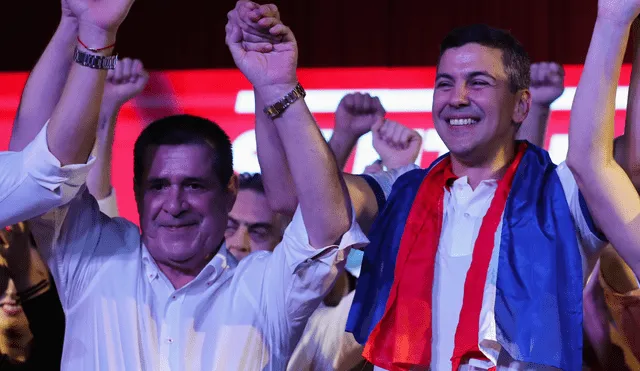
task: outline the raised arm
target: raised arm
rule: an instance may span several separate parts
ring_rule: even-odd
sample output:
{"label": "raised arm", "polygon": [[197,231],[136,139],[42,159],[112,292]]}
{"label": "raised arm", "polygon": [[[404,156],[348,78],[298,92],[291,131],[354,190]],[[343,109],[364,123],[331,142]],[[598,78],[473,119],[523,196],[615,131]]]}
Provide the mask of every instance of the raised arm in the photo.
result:
{"label": "raised arm", "polygon": [[532,104],[526,119],[522,124],[517,134],[517,139],[526,140],[540,147],[544,147],[544,143],[548,121],[550,114],[550,107],[553,102],[562,95],[564,88],[564,70],[562,66],[554,62],[532,63],[531,70],[531,81],[530,90],[532,98]]}
{"label": "raised arm", "polygon": [[[316,248],[322,248],[336,243],[351,226],[351,205],[346,187],[333,155],[330,150],[303,99],[299,98],[272,121],[280,137],[299,202],[299,206],[309,238],[309,243]],[[248,43],[238,25],[232,22],[228,22],[226,41],[236,64],[252,84],[260,99],[267,104],[274,104],[293,91],[297,83],[296,69],[297,63],[297,45],[292,31],[273,18],[257,14],[254,19],[272,35],[281,37],[281,41],[272,43]]]}
{"label": "raised arm", "polygon": [[60,98],[68,76],[72,62],[73,52],[78,34],[78,20],[70,9],[66,0],[62,0],[62,16],[57,29],[51,40],[32,71],[25,85],[17,114],[14,121],[9,150],[14,151],[19,151],[25,148],[36,136],[51,116],[54,109]]}
{"label": "raised arm", "polygon": [[[0,153],[0,225],[4,226],[28,219],[44,213],[69,201],[73,197],[83,182],[86,175],[84,166],[67,167],[66,165],[85,164],[95,140],[99,107],[104,87],[106,71],[85,66],[78,63],[73,63],[62,94],[51,116],[49,123],[23,151]],[[78,21],[78,35],[83,42],[91,48],[99,48],[113,44],[117,29],[128,12],[133,0],[96,1],[84,0],[67,0],[68,7]],[[78,51],[95,57],[87,57],[86,61],[112,52],[110,48],[97,53],[80,46]],[[15,140],[20,140],[21,135],[16,134]],[[53,43],[51,48],[58,49]],[[22,145],[16,142],[17,147]]]}
{"label": "raised arm", "polygon": [[349,157],[359,138],[370,131],[377,120],[384,117],[386,112],[380,102],[379,98],[370,96],[369,94],[354,93],[348,94],[342,98],[335,113],[335,125],[333,133],[329,141],[329,145],[336,158],[339,168],[344,169]]}
{"label": "raised arm", "polygon": [[633,56],[632,72],[629,86],[627,110],[624,135],[616,139],[614,154],[617,161],[627,173],[631,179],[636,189],[640,188],[640,123],[640,92],[640,22],[637,18],[633,23],[632,28]]}
{"label": "raised arm", "polygon": [[[90,192],[98,201],[107,200],[111,203],[114,203],[111,181],[112,149],[115,131],[115,123],[120,110],[125,103],[139,94],[147,84],[149,76],[140,60],[125,58],[119,62],[115,69],[107,72],[106,84],[100,110],[96,146],[94,153],[96,157],[95,163],[89,173],[87,180],[87,185]],[[113,210],[115,205],[110,205],[103,212],[110,216],[116,216],[111,214],[117,214],[117,208]]]}
{"label": "raised arm", "polygon": [[599,0],[598,14],[583,73],[576,94],[571,114],[567,163],[573,172],[576,180],[594,218],[599,227],[637,276],[640,272],[640,198],[626,173],[616,162],[613,156],[615,97],[622,62],[631,24],[640,12],[640,0]]}
{"label": "raised arm", "polygon": [[[106,75],[106,70],[86,67],[78,63],[73,63],[66,84],[59,101],[51,117],[47,132],[47,141],[50,151],[63,165],[84,162],[90,153],[95,140],[100,104],[103,93]],[[86,0],[68,0],[68,5],[79,21],[78,36],[84,45],[96,50],[110,46],[115,43],[117,29],[127,14],[133,0],[92,1]],[[82,46],[77,47],[85,53],[103,56],[109,55],[113,52],[112,48],[94,52]]]}

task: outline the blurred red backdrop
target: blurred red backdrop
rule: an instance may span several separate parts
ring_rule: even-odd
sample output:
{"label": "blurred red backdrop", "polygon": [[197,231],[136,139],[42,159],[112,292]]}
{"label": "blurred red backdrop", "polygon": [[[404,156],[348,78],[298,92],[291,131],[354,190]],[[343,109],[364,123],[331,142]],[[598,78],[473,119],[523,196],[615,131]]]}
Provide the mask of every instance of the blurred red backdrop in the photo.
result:
{"label": "blurred red backdrop", "polygon": [[[114,154],[113,185],[117,190],[119,207],[122,216],[137,222],[138,217],[132,191],[133,165],[133,145],[142,128],[151,121],[169,114],[178,113],[188,113],[206,117],[220,124],[232,139],[234,146],[235,171],[259,172],[255,149],[253,102],[251,86],[237,70],[191,70],[153,73],[149,84],[142,94],[124,107],[117,123]],[[418,130],[423,136],[423,151],[417,162],[423,166],[427,165],[446,149],[433,128],[431,120],[431,98],[435,72],[435,68],[365,68],[353,69],[342,68],[338,69],[302,69],[299,74],[300,80],[308,92],[307,101],[325,135],[329,137],[333,123],[333,113],[343,95],[351,91],[368,91],[379,96],[388,112],[388,117]],[[565,66],[567,88],[563,96],[554,103],[545,145],[549,150],[554,161],[562,161],[566,154],[569,111],[581,71],[581,66]],[[23,73],[0,73],[0,150],[6,150],[13,120],[27,75]],[[365,136],[360,141],[345,170],[357,173],[377,158],[371,144],[371,136]],[[617,102],[616,128],[619,134],[623,129],[626,96],[630,67],[625,65],[622,73]]]}

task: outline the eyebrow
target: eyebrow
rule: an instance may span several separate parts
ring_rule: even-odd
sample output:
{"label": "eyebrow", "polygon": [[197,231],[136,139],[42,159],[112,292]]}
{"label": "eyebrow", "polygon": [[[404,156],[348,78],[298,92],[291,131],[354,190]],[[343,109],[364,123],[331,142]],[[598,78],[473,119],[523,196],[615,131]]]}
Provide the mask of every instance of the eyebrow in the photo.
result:
{"label": "eyebrow", "polygon": [[486,71],[474,71],[468,75],[468,78],[481,77],[486,77],[491,79],[496,82],[496,78]]}
{"label": "eyebrow", "polygon": [[[482,77],[486,77],[491,79],[496,82],[496,78],[492,76],[489,72],[485,71],[476,71],[469,73],[466,77],[467,79],[482,76]],[[452,80],[454,79],[452,75],[445,73],[438,73],[436,76],[436,80],[441,79],[448,79]]]}
{"label": "eyebrow", "polygon": [[227,218],[232,222],[236,224],[242,224],[246,225],[248,229],[258,228],[262,228],[269,229],[274,227],[270,224],[265,222],[249,223],[248,223],[244,221],[240,221],[230,216]]}
{"label": "eyebrow", "polygon": [[[208,181],[204,178],[200,177],[188,177],[181,180],[181,183],[185,183],[196,182],[205,183]],[[147,179],[148,184],[149,183],[169,183],[170,181],[168,178],[164,177],[151,177]]]}

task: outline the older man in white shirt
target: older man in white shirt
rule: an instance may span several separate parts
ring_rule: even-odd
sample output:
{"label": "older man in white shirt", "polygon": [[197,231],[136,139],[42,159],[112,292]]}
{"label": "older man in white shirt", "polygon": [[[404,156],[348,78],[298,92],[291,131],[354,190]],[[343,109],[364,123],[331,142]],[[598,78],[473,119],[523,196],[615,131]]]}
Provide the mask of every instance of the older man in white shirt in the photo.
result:
{"label": "older man in white shirt", "polygon": [[[280,244],[273,253],[261,252],[251,255],[238,264],[222,244],[228,216],[237,192],[237,177],[233,175],[230,139],[219,127],[206,119],[185,115],[169,117],[148,125],[136,142],[134,158],[135,189],[140,215],[141,234],[135,224],[120,218],[112,219],[99,212],[97,203],[82,184],[73,188],[77,194],[71,202],[31,222],[33,233],[54,276],[67,318],[62,369],[72,370],[283,370],[309,318],[342,270],[349,248],[367,242],[357,223],[342,179],[329,149],[303,100],[299,97],[273,117],[273,125],[293,133],[284,144],[294,160],[289,165],[300,205]],[[267,74],[256,55],[228,28],[228,44],[237,63],[265,101],[273,103],[290,94],[292,86],[278,84],[291,71],[287,69]],[[281,47],[292,47],[288,29],[282,28]],[[316,156],[294,156],[305,151],[312,151]],[[248,52],[250,57],[239,58],[240,54]]]}

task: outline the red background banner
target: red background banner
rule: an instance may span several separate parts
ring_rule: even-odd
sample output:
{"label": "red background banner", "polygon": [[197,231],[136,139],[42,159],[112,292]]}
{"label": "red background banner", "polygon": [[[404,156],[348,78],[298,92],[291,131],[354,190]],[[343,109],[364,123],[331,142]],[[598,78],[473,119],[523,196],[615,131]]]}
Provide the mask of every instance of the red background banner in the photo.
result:
{"label": "red background banner", "polygon": [[[191,70],[182,71],[154,72],[144,92],[124,107],[118,119],[114,146],[113,171],[113,184],[117,191],[121,216],[137,222],[138,217],[133,195],[132,183],[133,173],[133,145],[142,128],[154,120],[170,114],[187,113],[206,117],[220,124],[229,135],[234,145],[235,171],[259,171],[255,150],[253,104],[251,85],[237,70]],[[431,119],[431,97],[435,74],[435,68],[333,68],[329,69],[304,69],[299,72],[300,81],[308,91],[307,101],[325,135],[329,137],[333,124],[333,112],[342,96],[349,91],[370,91],[379,96],[388,112],[388,117],[418,130],[423,136],[423,151],[417,162],[425,167],[446,149],[435,132]],[[555,162],[562,161],[566,154],[569,111],[582,66],[566,66],[566,91],[560,99],[554,103],[545,144]],[[6,150],[20,95],[27,77],[26,73],[0,73],[0,150]],[[370,136],[364,136],[359,142],[347,166],[346,171],[358,172],[377,158],[372,148]],[[627,87],[629,80],[630,66],[624,65],[617,98],[616,131],[619,135],[623,131]]]}

